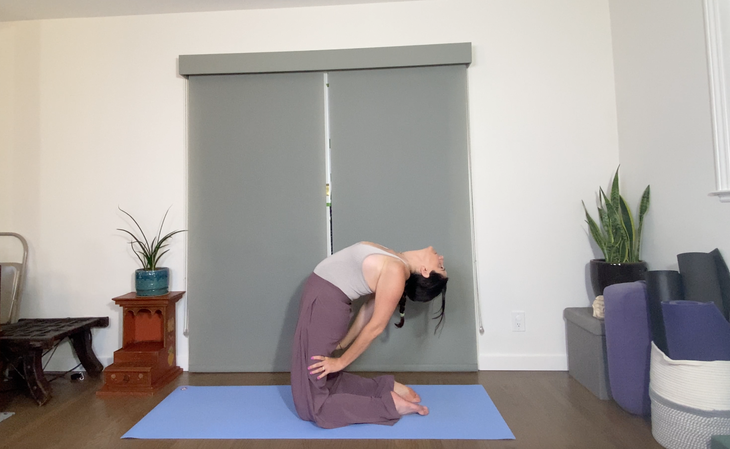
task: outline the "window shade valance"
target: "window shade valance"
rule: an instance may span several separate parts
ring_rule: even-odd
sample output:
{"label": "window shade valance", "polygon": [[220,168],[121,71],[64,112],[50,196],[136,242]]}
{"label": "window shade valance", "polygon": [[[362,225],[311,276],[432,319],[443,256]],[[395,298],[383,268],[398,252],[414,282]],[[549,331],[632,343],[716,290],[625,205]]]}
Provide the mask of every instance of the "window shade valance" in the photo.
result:
{"label": "window shade valance", "polygon": [[450,44],[331,50],[231,54],[185,55],[179,56],[179,72],[181,76],[294,72],[328,71],[449,65],[469,65],[471,61],[471,43],[454,43]]}

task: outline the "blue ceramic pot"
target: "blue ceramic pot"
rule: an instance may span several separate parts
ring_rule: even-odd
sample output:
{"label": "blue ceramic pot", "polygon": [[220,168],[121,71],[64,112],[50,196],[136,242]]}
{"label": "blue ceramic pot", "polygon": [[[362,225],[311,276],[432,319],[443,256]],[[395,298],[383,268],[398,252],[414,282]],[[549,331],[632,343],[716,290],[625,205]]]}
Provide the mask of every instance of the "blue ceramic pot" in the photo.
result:
{"label": "blue ceramic pot", "polygon": [[169,268],[164,267],[153,270],[148,270],[138,269],[135,273],[135,280],[137,296],[158,296],[167,294],[169,290]]}

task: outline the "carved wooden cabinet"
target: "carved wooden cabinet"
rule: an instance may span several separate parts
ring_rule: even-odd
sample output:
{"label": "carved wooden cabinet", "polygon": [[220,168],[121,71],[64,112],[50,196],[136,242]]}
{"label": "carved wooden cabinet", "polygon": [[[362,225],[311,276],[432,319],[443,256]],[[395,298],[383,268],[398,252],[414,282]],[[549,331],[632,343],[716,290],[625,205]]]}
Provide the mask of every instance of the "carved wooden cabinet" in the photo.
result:
{"label": "carved wooden cabinet", "polygon": [[176,340],[175,303],[184,296],[184,290],[159,296],[138,296],[133,292],[113,299],[115,303],[123,308],[123,347],[114,353],[114,363],[104,369],[104,386],[97,392],[97,396],[138,395],[152,395],[182,373],[182,369],[176,365]]}

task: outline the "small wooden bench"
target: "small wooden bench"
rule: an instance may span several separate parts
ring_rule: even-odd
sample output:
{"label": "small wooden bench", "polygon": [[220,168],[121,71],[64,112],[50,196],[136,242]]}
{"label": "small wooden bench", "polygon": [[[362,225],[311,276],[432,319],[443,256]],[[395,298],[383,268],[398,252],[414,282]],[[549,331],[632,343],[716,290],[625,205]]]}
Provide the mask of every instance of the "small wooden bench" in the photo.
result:
{"label": "small wooden bench", "polygon": [[31,395],[41,406],[50,399],[52,391],[50,383],[46,378],[43,371],[42,359],[44,352],[52,348],[68,337],[71,341],[76,354],[88,375],[98,377],[103,372],[103,367],[93,352],[92,345],[91,327],[107,327],[109,323],[109,317],[86,317],[78,318],[22,319],[15,323],[2,326],[2,334],[0,334],[0,355],[6,361],[17,368],[24,377]]}

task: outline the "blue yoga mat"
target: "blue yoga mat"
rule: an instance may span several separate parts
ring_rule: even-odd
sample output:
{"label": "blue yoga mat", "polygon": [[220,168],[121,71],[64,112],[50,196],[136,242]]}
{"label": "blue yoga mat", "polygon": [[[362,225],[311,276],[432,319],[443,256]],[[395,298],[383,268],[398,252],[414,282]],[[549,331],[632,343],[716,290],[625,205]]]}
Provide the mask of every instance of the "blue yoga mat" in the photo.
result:
{"label": "blue yoga mat", "polygon": [[393,426],[358,424],[336,429],[322,429],[312,423],[299,419],[295,411],[290,386],[186,386],[177,388],[121,438],[158,439],[484,439],[514,439],[514,436],[484,389],[481,385],[417,385],[411,387],[422,397],[422,403],[430,408],[428,416],[406,415]]}

